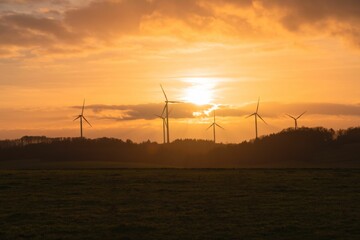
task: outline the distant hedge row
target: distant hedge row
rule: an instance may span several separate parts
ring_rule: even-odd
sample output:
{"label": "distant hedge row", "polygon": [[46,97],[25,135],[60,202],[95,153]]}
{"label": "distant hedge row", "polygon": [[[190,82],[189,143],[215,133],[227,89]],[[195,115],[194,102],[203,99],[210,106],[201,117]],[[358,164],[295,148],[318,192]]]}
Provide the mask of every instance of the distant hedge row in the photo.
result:
{"label": "distant hedge row", "polygon": [[33,159],[48,161],[102,161],[137,162],[147,166],[158,165],[173,167],[291,167],[360,167],[360,128],[352,128],[336,131],[319,127],[320,128],[311,128],[287,129],[275,134],[264,136],[255,141],[246,141],[239,144],[215,144],[211,141],[188,139],[180,139],[168,144],[160,144],[153,142],[134,143],[130,140],[124,141],[112,138],[85,139],[75,138],[51,138],[26,136],[17,140],[0,141],[0,160]]}

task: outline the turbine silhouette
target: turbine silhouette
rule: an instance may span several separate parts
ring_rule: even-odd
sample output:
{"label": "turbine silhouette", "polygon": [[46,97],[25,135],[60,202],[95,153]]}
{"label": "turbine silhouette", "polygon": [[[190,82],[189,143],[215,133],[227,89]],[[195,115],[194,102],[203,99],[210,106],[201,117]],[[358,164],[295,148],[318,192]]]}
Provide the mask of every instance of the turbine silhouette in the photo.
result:
{"label": "turbine silhouette", "polygon": [[73,121],[78,120],[76,119],[80,119],[80,137],[83,138],[83,120],[85,120],[92,128],[92,126],[89,122],[85,117],[84,114],[85,100],[84,98],[82,109],[81,114],[76,117]]}
{"label": "turbine silhouette", "polygon": [[216,142],[216,127],[218,127],[222,129],[224,129],[223,127],[216,123],[216,119],[215,110],[212,112],[214,113],[213,116],[213,122],[207,129],[207,130],[212,127],[213,127],[213,140],[215,144]]}
{"label": "turbine silhouette", "polygon": [[164,107],[161,115],[157,115],[155,113],[155,116],[157,116],[157,117],[162,119],[163,125],[163,142],[165,145],[166,141],[166,117],[163,116],[165,111],[166,105]]}
{"label": "turbine silhouette", "polygon": [[258,114],[259,106],[260,98],[259,96],[258,101],[256,111],[245,118],[248,118],[252,116],[254,116],[255,120],[255,129],[256,139],[258,139],[258,125],[257,120],[258,116],[265,124],[267,124],[263,118]]}
{"label": "turbine silhouette", "polygon": [[[183,103],[179,101],[169,101],[165,92],[161,84],[160,85],[160,86],[164,95],[165,99],[165,105],[163,111],[164,114],[165,112],[166,124],[166,142],[169,143],[170,143],[170,136],[169,119],[169,110],[168,105],[174,103]],[[163,114],[162,115],[163,117]]]}
{"label": "turbine silhouette", "polygon": [[297,130],[298,126],[297,120],[303,116],[306,112],[307,111],[304,112],[297,117],[292,116],[288,114],[285,114],[294,120],[295,124],[295,130]]}

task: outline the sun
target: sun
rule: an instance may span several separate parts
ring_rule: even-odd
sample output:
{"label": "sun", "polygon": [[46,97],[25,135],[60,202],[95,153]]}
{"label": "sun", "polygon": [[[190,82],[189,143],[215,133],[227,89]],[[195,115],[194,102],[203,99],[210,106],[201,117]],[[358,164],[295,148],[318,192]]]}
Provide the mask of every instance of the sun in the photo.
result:
{"label": "sun", "polygon": [[184,95],[183,99],[187,102],[189,102],[198,105],[204,105],[209,104],[213,102],[214,94],[214,88],[215,86],[214,81],[210,80],[212,79],[202,78],[188,78],[184,80],[184,81],[190,84],[190,86],[184,89]]}
{"label": "sun", "polygon": [[185,91],[185,95],[184,99],[188,102],[195,103],[193,104],[199,105],[203,105],[208,104],[212,102],[212,93],[209,89],[205,88],[202,86],[194,86],[187,88]]}

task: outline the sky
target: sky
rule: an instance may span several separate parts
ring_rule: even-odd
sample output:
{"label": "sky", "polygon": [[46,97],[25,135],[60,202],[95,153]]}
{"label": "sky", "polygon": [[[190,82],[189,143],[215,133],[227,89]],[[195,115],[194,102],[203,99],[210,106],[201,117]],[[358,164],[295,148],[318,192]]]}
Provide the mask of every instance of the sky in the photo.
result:
{"label": "sky", "polygon": [[84,125],[84,135],[89,138],[106,137],[129,139],[139,142],[148,140],[162,142],[162,120],[155,115],[161,114],[164,104],[164,97],[159,84],[164,87],[169,100],[180,101],[185,103],[170,105],[170,140],[185,138],[212,139],[212,132],[206,129],[213,121],[212,116],[216,109],[216,122],[226,130],[218,129],[217,140],[226,143],[235,143],[255,138],[254,119],[245,117],[255,111],[257,102],[260,97],[259,113],[267,124],[259,121],[259,134],[263,135],[277,132],[294,126],[294,121],[285,114],[297,116],[306,111],[299,121],[299,126],[314,127],[320,126],[337,129],[359,126],[360,110],[360,1],[354,0],[120,0],[0,0],[0,139],[13,139],[28,135],[45,135],[51,137],[79,137],[79,122],[72,120],[80,114],[82,102],[86,99],[85,116],[93,126]]}

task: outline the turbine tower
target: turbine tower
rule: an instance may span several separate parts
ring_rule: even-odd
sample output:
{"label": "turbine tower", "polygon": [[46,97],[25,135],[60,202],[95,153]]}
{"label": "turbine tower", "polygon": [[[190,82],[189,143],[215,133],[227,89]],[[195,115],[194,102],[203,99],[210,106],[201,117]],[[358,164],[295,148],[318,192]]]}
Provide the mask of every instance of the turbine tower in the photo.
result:
{"label": "turbine tower", "polygon": [[213,140],[215,144],[216,142],[216,127],[218,127],[222,129],[224,129],[224,128],[220,126],[220,125],[216,123],[216,119],[215,110],[212,112],[214,113],[213,116],[213,122],[207,129],[207,130],[212,127],[213,127]]}
{"label": "turbine tower", "polygon": [[85,120],[92,128],[92,126],[89,122],[85,117],[84,114],[85,100],[84,98],[82,109],[81,114],[76,117],[73,121],[78,120],[76,119],[80,119],[80,137],[83,138],[83,120]]}
{"label": "turbine tower", "polygon": [[163,142],[165,145],[166,141],[166,117],[163,116],[165,111],[166,105],[164,107],[161,115],[154,115],[156,116],[161,119],[162,119],[163,125]]}
{"label": "turbine tower", "polygon": [[248,118],[252,116],[254,116],[255,120],[255,127],[256,141],[258,138],[258,125],[257,120],[258,116],[265,124],[267,124],[264,120],[258,113],[259,107],[260,97],[259,97],[257,105],[256,111],[245,118]]}
{"label": "turbine tower", "polygon": [[165,92],[161,84],[160,85],[160,86],[164,95],[165,99],[165,106],[163,112],[165,111],[166,125],[166,131],[167,129],[166,133],[167,143],[170,143],[170,137],[169,120],[169,110],[168,105],[173,103],[183,103],[179,101],[169,101]]}
{"label": "turbine tower", "polygon": [[297,117],[292,116],[288,114],[285,114],[294,120],[295,122],[295,130],[297,130],[298,126],[297,120],[303,116],[306,112],[307,111],[304,112]]}

